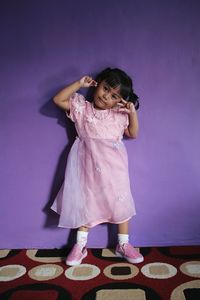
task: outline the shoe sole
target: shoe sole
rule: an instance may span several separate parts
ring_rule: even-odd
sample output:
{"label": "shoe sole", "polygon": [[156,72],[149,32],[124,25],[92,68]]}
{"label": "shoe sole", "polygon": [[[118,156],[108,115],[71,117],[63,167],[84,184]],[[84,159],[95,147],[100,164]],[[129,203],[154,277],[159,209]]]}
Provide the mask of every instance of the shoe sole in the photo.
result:
{"label": "shoe sole", "polygon": [[118,252],[116,250],[115,254],[117,257],[124,258],[126,260],[131,263],[136,263],[134,264],[140,263],[144,261],[144,258],[143,257],[139,258],[134,258],[136,259],[132,258],[134,259],[130,258],[129,258],[125,256],[124,256]]}
{"label": "shoe sole", "polygon": [[72,261],[67,261],[66,259],[66,263],[65,261],[66,265],[71,266],[75,266],[80,265],[82,261],[88,254],[88,252],[86,252],[82,257],[81,259],[77,261],[78,260],[74,261],[76,260]]}

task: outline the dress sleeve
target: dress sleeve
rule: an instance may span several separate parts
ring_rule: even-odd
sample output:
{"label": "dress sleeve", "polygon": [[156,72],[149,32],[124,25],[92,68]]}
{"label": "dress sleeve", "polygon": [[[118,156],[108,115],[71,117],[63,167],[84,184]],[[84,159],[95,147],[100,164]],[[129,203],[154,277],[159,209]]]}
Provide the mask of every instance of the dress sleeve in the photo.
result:
{"label": "dress sleeve", "polygon": [[120,125],[123,131],[128,127],[129,123],[129,121],[128,114],[124,113],[121,113],[120,116]]}
{"label": "dress sleeve", "polygon": [[123,124],[124,126],[124,130],[128,127],[129,123],[129,121],[128,114],[125,114],[124,116],[124,120]]}
{"label": "dress sleeve", "polygon": [[83,116],[86,105],[86,101],[84,96],[78,93],[74,93],[69,99],[70,103],[70,111],[66,113],[67,117],[71,119],[74,122],[78,121]]}

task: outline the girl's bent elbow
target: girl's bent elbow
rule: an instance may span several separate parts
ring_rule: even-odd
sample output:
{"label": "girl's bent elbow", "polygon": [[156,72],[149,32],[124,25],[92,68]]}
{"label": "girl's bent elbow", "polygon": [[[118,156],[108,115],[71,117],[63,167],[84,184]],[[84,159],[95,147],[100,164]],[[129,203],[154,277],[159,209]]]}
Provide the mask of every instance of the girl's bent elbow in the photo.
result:
{"label": "girl's bent elbow", "polygon": [[138,130],[136,131],[132,131],[134,132],[129,131],[129,137],[133,139],[136,139],[138,135]]}
{"label": "girl's bent elbow", "polygon": [[129,132],[125,132],[125,134],[128,138],[132,139],[136,139],[137,138],[137,134]]}
{"label": "girl's bent elbow", "polygon": [[130,136],[131,139],[136,139],[137,138],[137,134],[133,134],[131,135]]}

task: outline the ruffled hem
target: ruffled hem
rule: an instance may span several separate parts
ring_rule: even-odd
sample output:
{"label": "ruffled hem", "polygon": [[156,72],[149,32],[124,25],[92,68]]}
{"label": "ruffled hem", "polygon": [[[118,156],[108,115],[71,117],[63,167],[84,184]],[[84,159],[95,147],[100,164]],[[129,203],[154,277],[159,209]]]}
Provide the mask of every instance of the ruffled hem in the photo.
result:
{"label": "ruffled hem", "polygon": [[113,224],[121,224],[125,222],[130,220],[132,217],[136,215],[136,213],[133,214],[133,215],[122,221],[117,221],[105,220],[101,220],[97,221],[87,224],[80,224],[80,226],[74,227],[64,225],[60,224],[58,224],[58,227],[62,228],[77,229],[83,226],[88,228],[92,228],[98,225],[106,223]]}

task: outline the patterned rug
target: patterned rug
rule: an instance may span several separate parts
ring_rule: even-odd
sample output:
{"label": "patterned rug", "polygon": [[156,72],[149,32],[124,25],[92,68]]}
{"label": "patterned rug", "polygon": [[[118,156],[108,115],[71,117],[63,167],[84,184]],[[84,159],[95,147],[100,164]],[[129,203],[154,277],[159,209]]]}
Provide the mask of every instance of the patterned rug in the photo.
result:
{"label": "patterned rug", "polygon": [[0,250],[0,299],[3,300],[109,300],[200,300],[200,246],[194,246],[192,247],[182,247],[140,248],[140,252],[144,255],[145,259],[143,263],[135,265],[128,263],[124,260],[116,257],[112,249],[89,249],[88,255],[80,266],[72,267],[65,266],[64,260],[68,251],[64,250]]}

